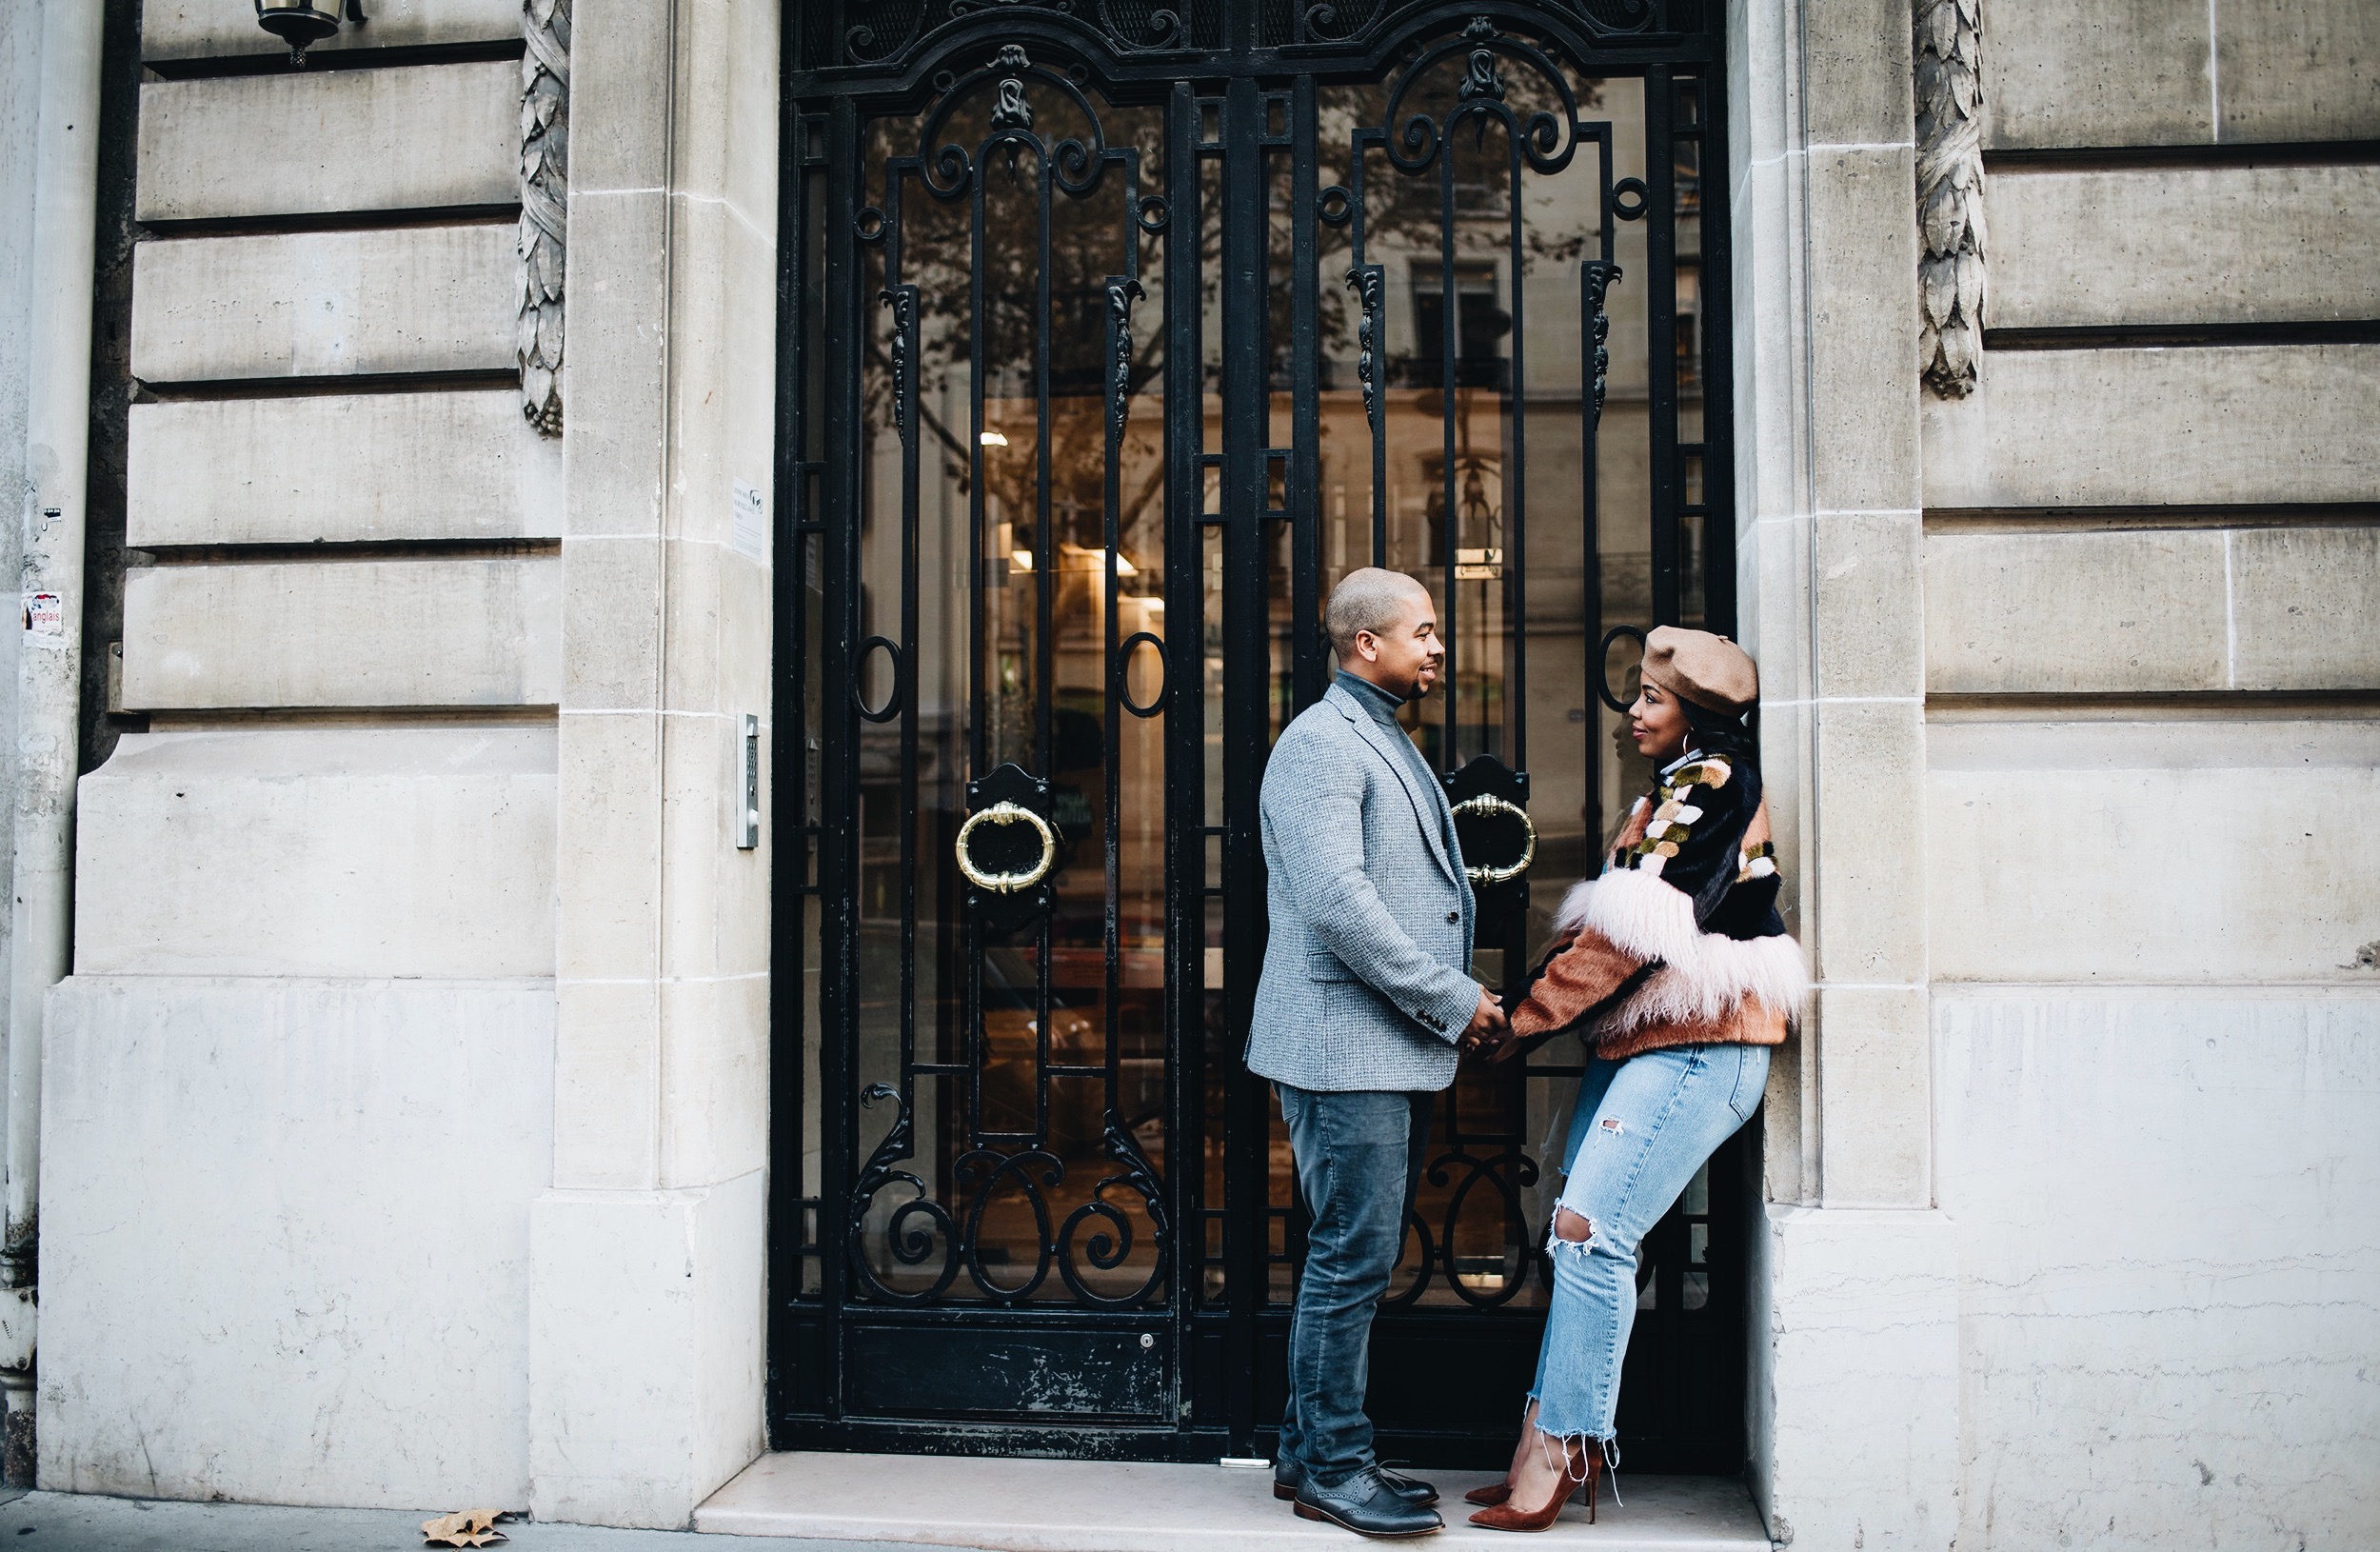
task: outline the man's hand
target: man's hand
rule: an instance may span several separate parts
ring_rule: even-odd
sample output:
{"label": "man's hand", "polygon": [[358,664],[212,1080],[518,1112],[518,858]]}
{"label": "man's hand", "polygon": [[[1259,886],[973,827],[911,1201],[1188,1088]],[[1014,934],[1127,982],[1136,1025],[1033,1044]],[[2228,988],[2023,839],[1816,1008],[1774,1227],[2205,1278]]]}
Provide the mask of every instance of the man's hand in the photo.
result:
{"label": "man's hand", "polygon": [[1462,1048],[1473,1051],[1491,1050],[1509,1034],[1509,1025],[1505,1014],[1495,996],[1482,985],[1472,1018],[1459,1039]]}

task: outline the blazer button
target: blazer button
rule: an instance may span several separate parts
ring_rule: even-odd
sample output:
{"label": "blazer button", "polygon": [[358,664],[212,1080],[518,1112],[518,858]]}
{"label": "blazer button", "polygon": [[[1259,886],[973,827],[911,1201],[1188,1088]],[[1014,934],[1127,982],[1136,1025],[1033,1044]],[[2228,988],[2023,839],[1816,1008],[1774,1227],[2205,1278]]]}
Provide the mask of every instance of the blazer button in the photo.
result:
{"label": "blazer button", "polygon": [[1459,924],[1460,916],[1458,910],[1450,910],[1447,914],[1446,919],[1449,924]]}

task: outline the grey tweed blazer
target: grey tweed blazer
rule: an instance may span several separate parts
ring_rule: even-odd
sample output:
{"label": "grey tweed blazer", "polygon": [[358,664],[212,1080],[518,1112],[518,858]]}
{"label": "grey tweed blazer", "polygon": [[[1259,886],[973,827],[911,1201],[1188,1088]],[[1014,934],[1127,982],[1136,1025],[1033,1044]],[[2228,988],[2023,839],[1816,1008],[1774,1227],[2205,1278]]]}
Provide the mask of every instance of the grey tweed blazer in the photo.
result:
{"label": "grey tweed blazer", "polygon": [[1245,1060],[1257,1074],[1309,1090],[1439,1091],[1456,1077],[1458,1039],[1477,1006],[1478,985],[1470,977],[1475,905],[1439,783],[1420,781],[1417,767],[1388,742],[1405,735],[1378,722],[1347,689],[1336,684],[1286,728],[1270,756],[1259,801],[1271,926]]}

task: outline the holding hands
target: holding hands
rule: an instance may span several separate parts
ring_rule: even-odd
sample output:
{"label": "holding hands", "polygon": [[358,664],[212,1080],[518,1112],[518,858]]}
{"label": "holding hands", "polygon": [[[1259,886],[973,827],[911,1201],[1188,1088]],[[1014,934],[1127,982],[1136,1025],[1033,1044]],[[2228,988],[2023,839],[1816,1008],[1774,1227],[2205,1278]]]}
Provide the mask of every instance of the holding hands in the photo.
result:
{"label": "holding hands", "polygon": [[1510,1033],[1510,1026],[1504,1011],[1495,995],[1482,985],[1472,1017],[1459,1041],[1462,1050],[1491,1055]]}

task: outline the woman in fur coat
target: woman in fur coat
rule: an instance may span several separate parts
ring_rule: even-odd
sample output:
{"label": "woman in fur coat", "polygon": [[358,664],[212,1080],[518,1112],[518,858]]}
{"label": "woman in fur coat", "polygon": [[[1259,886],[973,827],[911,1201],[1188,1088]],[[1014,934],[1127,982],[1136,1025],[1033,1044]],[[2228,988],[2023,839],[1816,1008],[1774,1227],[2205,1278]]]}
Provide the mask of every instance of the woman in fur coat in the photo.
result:
{"label": "woman in fur coat", "polygon": [[1592,1048],[1562,1152],[1566,1180],[1550,1232],[1555,1287],[1520,1443],[1505,1482],[1474,1491],[1472,1523],[1499,1530],[1545,1530],[1576,1486],[1584,1482],[1592,1519],[1597,1476],[1616,1462],[1614,1428],[1620,1372],[1636,1308],[1637,1244],[1718,1145],[1741,1126],[1761,1100],[1772,1048],[1781,1043],[1808,990],[1808,966],[1775,908],[1778,884],[1754,743],[1743,718],[1757,699],[1756,668],[1741,648],[1716,634],[1662,627],[1647,636],[1640,695],[1630,710],[1636,746],[1660,768],[1656,791],[1636,803],[1599,878],[1577,885],[1562,906],[1555,949],[1510,1019],[1511,1032],[1492,1054],[1500,1063],[1563,1032],[1577,1032]]}

